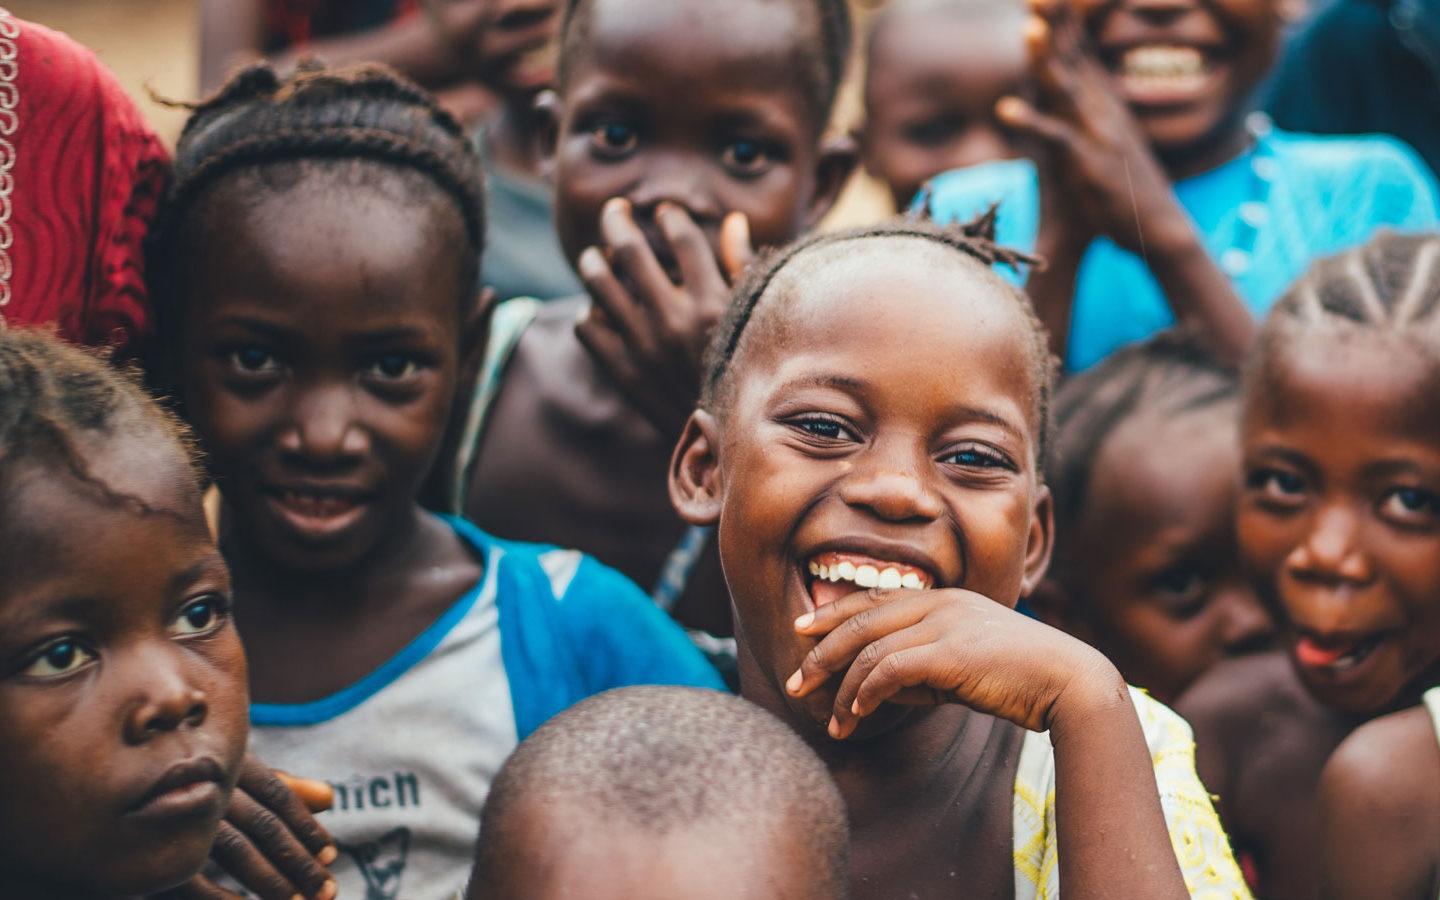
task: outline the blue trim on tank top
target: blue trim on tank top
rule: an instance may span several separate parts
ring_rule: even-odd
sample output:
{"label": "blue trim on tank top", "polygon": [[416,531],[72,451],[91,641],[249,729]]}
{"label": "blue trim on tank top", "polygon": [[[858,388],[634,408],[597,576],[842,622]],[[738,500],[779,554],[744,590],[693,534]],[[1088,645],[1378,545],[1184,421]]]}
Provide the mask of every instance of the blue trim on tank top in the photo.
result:
{"label": "blue trim on tank top", "polygon": [[475,549],[485,567],[480,581],[411,642],[366,676],[335,693],[313,701],[292,704],[270,703],[251,703],[250,718],[252,726],[277,727],[311,726],[336,718],[353,709],[397,680],[434,651],[486,593],[494,595],[500,553],[489,553],[489,538],[472,524],[456,517],[440,514],[441,519],[451,526],[459,537]]}

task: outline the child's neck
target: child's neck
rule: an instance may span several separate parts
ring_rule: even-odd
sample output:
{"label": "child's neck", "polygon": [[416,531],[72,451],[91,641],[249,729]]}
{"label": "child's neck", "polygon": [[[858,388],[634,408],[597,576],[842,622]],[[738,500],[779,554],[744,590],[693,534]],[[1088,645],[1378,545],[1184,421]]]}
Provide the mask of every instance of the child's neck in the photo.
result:
{"label": "child's neck", "polygon": [[1213,137],[1195,146],[1171,154],[1157,153],[1159,161],[1173,182],[1178,182],[1213,170],[1238,157],[1248,149],[1253,141],[1253,136],[1241,117]]}

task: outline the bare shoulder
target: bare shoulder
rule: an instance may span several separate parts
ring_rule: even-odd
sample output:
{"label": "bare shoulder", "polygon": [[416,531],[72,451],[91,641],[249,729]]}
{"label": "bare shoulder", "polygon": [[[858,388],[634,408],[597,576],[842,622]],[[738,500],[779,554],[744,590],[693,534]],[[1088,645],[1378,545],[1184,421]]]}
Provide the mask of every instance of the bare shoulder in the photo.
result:
{"label": "bare shoulder", "polygon": [[1432,718],[1422,705],[1373,720],[1357,728],[1337,748],[1326,765],[1322,781],[1322,797],[1326,804],[1337,803],[1368,809],[1371,814],[1418,823],[1427,818],[1440,802],[1440,744]]}
{"label": "bare shoulder", "polygon": [[1190,723],[1199,741],[1216,734],[1255,735],[1257,718],[1273,724],[1278,716],[1282,719],[1299,714],[1314,704],[1294,673],[1287,657],[1281,651],[1237,657],[1217,664],[1197,680],[1176,703],[1175,710]]}

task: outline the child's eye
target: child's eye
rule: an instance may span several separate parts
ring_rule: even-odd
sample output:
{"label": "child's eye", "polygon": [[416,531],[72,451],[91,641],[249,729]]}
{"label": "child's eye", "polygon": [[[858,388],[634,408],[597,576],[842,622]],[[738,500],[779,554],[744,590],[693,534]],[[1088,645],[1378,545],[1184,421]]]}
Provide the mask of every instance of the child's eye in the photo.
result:
{"label": "child's eye", "polygon": [[207,595],[188,604],[182,609],[173,622],[170,629],[171,634],[178,636],[189,636],[203,634],[217,630],[224,621],[228,608],[223,598],[217,595]]}
{"label": "child's eye", "polygon": [[968,468],[999,468],[1011,470],[1016,468],[1009,458],[995,450],[980,446],[965,446],[945,455],[941,461],[948,464]]}
{"label": "child's eye", "polygon": [[855,435],[839,420],[827,417],[813,416],[808,416],[793,420],[791,425],[807,435],[827,441],[833,441],[856,440]]}
{"label": "child's eye", "polygon": [[402,354],[389,354],[379,357],[372,361],[366,373],[384,380],[400,380],[414,376],[420,370],[420,363],[415,358]]}
{"label": "child's eye", "polygon": [[638,131],[628,124],[616,121],[600,123],[591,130],[592,143],[596,149],[605,155],[612,156],[624,155],[634,149],[638,142]]}
{"label": "child's eye", "polygon": [[1289,505],[1294,505],[1302,499],[1306,486],[1304,480],[1294,473],[1282,470],[1261,468],[1250,471],[1246,477],[1246,486],[1248,490],[1258,493],[1262,499]]}
{"label": "child's eye", "polygon": [[1181,566],[1164,571],[1154,579],[1153,587],[1163,605],[1174,617],[1182,619],[1189,618],[1198,613],[1202,607],[1207,585],[1204,575],[1193,568]]}
{"label": "child's eye", "polygon": [[1381,502],[1380,510],[1382,515],[1404,524],[1418,525],[1432,523],[1440,514],[1440,497],[1429,491],[1418,488],[1395,488],[1385,495]]}
{"label": "child's eye", "polygon": [[729,143],[722,151],[722,161],[727,168],[744,175],[756,175],[766,171],[771,161],[771,155],[763,143],[755,140],[739,139]]}
{"label": "child's eye", "polygon": [[21,671],[21,675],[33,678],[58,678],[77,671],[95,660],[97,656],[73,639],[65,638],[52,643],[40,651]]}
{"label": "child's eye", "polygon": [[278,370],[279,363],[275,356],[266,349],[256,346],[250,346],[232,350],[229,355],[229,361],[231,366],[238,371],[248,374],[265,374]]}
{"label": "child's eye", "polygon": [[908,142],[921,146],[932,147],[944,144],[958,133],[963,123],[958,118],[943,117],[934,119],[911,123],[903,127],[902,133]]}

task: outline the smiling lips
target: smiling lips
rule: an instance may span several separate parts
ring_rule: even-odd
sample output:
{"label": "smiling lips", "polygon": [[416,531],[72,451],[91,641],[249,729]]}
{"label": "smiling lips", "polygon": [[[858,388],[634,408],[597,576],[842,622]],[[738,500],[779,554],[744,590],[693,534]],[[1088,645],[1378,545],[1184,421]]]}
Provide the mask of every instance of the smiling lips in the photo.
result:
{"label": "smiling lips", "polygon": [[810,576],[809,590],[812,601],[817,608],[856,591],[871,588],[886,590],[912,589],[923,590],[931,588],[935,582],[934,576],[922,569],[898,562],[881,560],[860,554],[826,552],[812,557],[806,565]]}
{"label": "smiling lips", "polygon": [[1160,104],[1184,102],[1204,92],[1208,85],[1214,67],[1206,54],[1196,47],[1165,45],[1143,45],[1130,48],[1119,55],[1115,70],[1119,77],[1123,91],[1130,101],[1148,104]]}
{"label": "smiling lips", "polygon": [[1339,674],[1354,668],[1366,659],[1384,636],[1374,635],[1359,638],[1327,639],[1309,635],[1300,635],[1294,647],[1294,656],[1303,668],[1334,674]]}
{"label": "smiling lips", "polygon": [[312,489],[279,489],[271,493],[270,500],[276,511],[297,531],[312,537],[322,537],[343,530],[355,521],[363,511],[363,498],[353,492]]}

